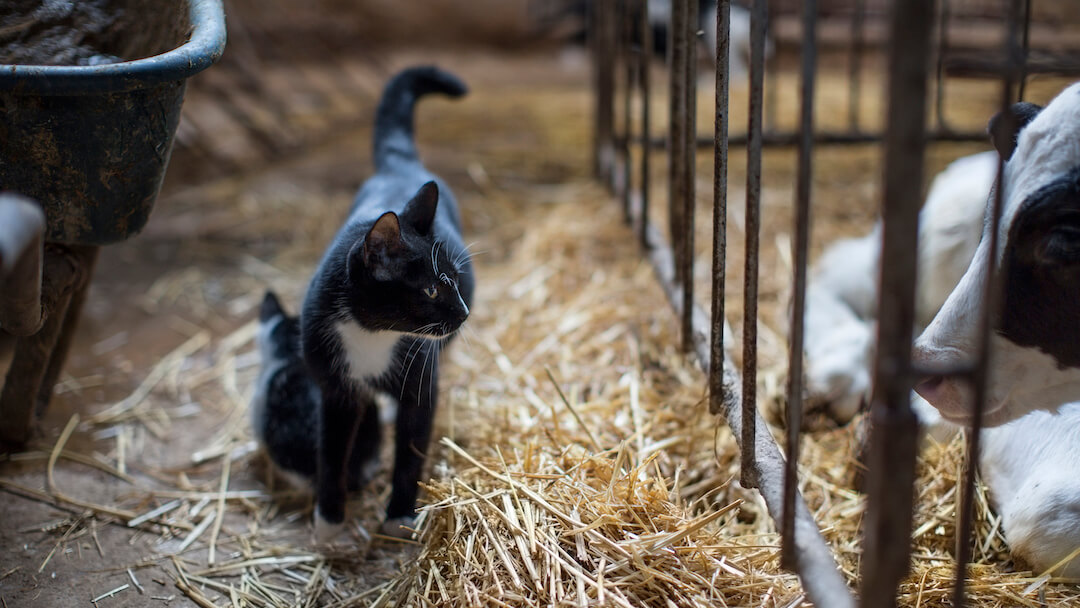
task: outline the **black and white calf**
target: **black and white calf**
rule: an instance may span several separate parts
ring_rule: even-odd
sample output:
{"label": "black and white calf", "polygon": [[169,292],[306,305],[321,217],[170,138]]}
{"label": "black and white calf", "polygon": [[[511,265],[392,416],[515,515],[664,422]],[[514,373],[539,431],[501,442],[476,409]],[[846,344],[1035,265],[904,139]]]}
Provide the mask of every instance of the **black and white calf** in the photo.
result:
{"label": "black and white calf", "polygon": [[[854,416],[869,393],[873,341],[876,334],[877,280],[880,265],[881,229],[880,221],[867,236],[838,240],[827,249],[815,265],[808,285],[805,332],[807,408],[823,408],[836,422],[847,422]],[[916,312],[917,334],[930,323],[968,267],[980,240],[985,205],[996,176],[998,162],[996,152],[991,151],[957,159],[934,179],[920,214]]]}
{"label": "black and white calf", "polygon": [[[917,339],[913,356],[916,362],[928,366],[949,366],[972,361],[976,347],[978,322],[990,257],[988,232],[996,228],[1000,245],[996,263],[1004,291],[1002,311],[993,331],[990,383],[983,422],[989,426],[1002,424],[1037,409],[1055,410],[1063,404],[1080,399],[1080,187],[1080,84],[1073,84],[1042,109],[1031,104],[1016,104],[1018,130],[1003,133],[999,121],[991,123],[996,147],[1007,161],[1003,177],[1003,214],[999,226],[985,225],[984,235],[968,269],[929,326]],[[964,425],[972,420],[971,387],[960,379],[934,377],[919,384],[915,389],[947,419]]]}
{"label": "black and white calf", "polygon": [[[990,124],[997,149],[1007,159],[999,266],[1006,292],[1002,314],[995,327],[988,423],[999,425],[983,431],[979,470],[1000,516],[1011,551],[1039,572],[1055,566],[1080,546],[1080,426],[1080,374],[1075,357],[1080,348],[1077,302],[1080,286],[1080,85],[1073,85],[1042,110],[1027,103],[1017,108],[1021,121],[1017,132],[1003,132],[998,121]],[[998,155],[992,152],[958,159],[934,180],[919,219],[917,322],[927,328],[916,342],[915,356],[924,364],[948,365],[971,360],[988,256],[985,211],[996,177]],[[806,324],[808,406],[823,405],[839,421],[849,420],[869,391],[881,229],[877,226],[869,236],[837,242],[821,257],[808,289]],[[918,389],[933,405],[913,393],[912,405],[930,434],[942,440],[960,428],[947,421],[968,422],[970,409],[967,393],[952,381],[931,378]],[[1073,559],[1056,571],[1067,576],[1080,576],[1080,559]]]}

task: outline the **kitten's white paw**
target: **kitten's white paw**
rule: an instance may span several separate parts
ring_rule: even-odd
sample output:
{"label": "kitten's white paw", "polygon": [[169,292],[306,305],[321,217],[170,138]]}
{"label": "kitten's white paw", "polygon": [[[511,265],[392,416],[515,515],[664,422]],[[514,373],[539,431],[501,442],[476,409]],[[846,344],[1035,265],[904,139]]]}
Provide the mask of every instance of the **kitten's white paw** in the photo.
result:
{"label": "kitten's white paw", "polygon": [[331,523],[324,519],[316,507],[314,518],[315,540],[318,545],[323,546],[330,544],[341,532],[344,528],[344,522],[338,523]]}
{"label": "kitten's white paw", "polygon": [[413,538],[416,522],[414,517],[405,516],[386,520],[382,524],[380,528],[380,533],[385,536],[396,538],[409,539]]}

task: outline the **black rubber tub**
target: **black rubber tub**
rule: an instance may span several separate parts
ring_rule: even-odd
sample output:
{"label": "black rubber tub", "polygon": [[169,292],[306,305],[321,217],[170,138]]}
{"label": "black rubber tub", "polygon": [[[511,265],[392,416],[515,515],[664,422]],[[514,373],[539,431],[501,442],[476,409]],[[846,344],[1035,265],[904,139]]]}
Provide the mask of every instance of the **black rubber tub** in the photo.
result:
{"label": "black rubber tub", "polygon": [[[0,15],[2,31],[17,38],[3,41],[4,53],[22,63],[0,65],[0,190],[14,191],[40,201],[46,214],[48,241],[68,244],[103,245],[127,239],[146,225],[168,164],[187,79],[213,64],[223,53],[226,35],[221,0],[72,0],[66,4],[13,0],[13,4],[28,7],[24,14]],[[69,10],[52,24],[38,14],[49,4]],[[80,25],[77,18],[86,16],[89,7],[96,11]],[[32,65],[56,61],[83,65]]]}

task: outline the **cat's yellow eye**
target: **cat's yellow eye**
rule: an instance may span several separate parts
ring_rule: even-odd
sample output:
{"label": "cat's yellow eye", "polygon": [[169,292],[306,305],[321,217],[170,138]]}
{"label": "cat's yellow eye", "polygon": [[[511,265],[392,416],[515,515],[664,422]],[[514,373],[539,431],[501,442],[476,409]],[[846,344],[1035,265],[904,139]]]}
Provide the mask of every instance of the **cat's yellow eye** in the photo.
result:
{"label": "cat's yellow eye", "polygon": [[434,299],[437,297],[438,293],[437,287],[434,285],[424,288],[424,292],[430,299]]}

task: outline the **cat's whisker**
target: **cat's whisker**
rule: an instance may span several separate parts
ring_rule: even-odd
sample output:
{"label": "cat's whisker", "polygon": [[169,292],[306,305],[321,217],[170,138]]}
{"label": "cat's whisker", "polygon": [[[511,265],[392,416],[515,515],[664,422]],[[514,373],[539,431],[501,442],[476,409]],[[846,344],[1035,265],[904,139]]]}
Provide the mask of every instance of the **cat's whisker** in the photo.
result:
{"label": "cat's whisker", "polygon": [[422,396],[422,389],[424,385],[424,375],[428,364],[431,359],[431,348],[425,350],[425,355],[416,387],[416,393],[418,397]]}
{"label": "cat's whisker", "polygon": [[441,245],[441,241],[435,240],[433,244],[432,251],[432,265],[433,271],[436,277],[440,276],[439,275],[437,254],[439,246]]}
{"label": "cat's whisker", "polygon": [[[405,360],[402,361],[402,365],[405,369],[401,379],[401,388],[399,400],[404,397],[404,393],[408,378],[409,373],[413,364],[424,348],[426,340],[422,338],[416,338],[410,346],[404,359],[408,359],[408,366],[405,367]],[[409,353],[413,353],[411,359],[408,358]],[[415,353],[412,352],[414,347],[416,348]]]}
{"label": "cat's whisker", "polygon": [[465,324],[459,326],[457,331],[457,335],[460,335],[464,341],[466,346],[471,349],[472,347],[472,343],[470,339],[470,333],[473,331],[472,328]]}
{"label": "cat's whisker", "polygon": [[434,357],[430,374],[429,375],[429,402],[432,406],[433,410],[436,402],[436,392],[437,386],[436,367],[445,341],[439,341],[434,348]]}

